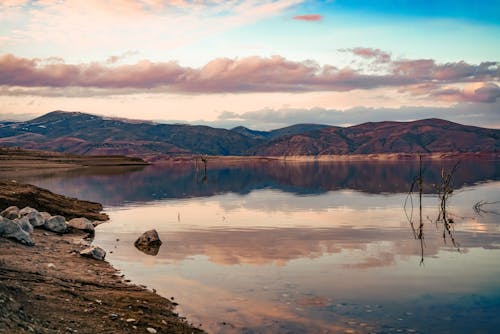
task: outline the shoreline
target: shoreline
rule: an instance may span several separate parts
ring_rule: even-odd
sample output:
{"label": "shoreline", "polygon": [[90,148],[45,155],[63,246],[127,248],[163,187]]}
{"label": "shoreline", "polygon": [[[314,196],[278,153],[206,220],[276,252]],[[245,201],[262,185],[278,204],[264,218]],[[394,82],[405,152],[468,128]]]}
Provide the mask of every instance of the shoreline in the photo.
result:
{"label": "shoreline", "polygon": [[[203,333],[201,329],[197,328],[175,312],[175,302],[159,295],[143,286],[137,286],[124,279],[120,272],[107,261],[101,261],[81,256],[78,252],[91,244],[94,235],[70,227],[69,233],[59,234],[36,227],[30,235],[35,243],[35,246],[26,246],[14,240],[0,237],[0,325],[0,333],[172,333]],[[30,185],[20,184],[14,181],[0,181],[0,212],[10,205],[25,204],[27,199],[33,208],[55,214],[46,208],[60,207],[58,214],[66,214],[67,221],[71,217],[85,217],[102,221],[108,218],[106,214],[101,213],[102,207],[99,203],[88,202],[55,194],[47,190]],[[59,202],[55,207],[53,201]]]}
{"label": "shoreline", "polygon": [[500,152],[462,152],[442,152],[440,153],[394,153],[362,154],[330,155],[307,156],[305,155],[295,156],[224,156],[196,155],[195,154],[183,155],[141,157],[146,161],[151,164],[194,163],[197,159],[200,166],[202,166],[200,159],[202,156],[207,159],[209,163],[230,164],[266,162],[349,162],[378,161],[416,161],[421,156],[423,161],[456,160],[500,160]]}

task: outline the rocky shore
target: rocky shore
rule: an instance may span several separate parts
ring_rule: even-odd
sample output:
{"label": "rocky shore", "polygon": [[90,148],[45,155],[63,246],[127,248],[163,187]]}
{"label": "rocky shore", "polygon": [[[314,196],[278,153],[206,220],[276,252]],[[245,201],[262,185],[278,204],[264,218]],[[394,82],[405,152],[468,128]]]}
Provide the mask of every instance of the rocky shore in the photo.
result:
{"label": "rocky shore", "polygon": [[107,218],[99,204],[61,196],[40,188],[11,181],[0,181],[0,310],[0,333],[198,333],[202,332],[176,314],[174,301],[162,297],[144,287],[132,285],[115,269],[108,263],[104,261],[105,251],[92,245],[94,227]]}

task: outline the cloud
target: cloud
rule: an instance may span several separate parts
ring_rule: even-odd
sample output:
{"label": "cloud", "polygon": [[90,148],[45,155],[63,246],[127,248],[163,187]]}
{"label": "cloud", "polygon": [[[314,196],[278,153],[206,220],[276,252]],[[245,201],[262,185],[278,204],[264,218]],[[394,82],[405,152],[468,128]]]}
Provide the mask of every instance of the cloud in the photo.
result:
{"label": "cloud", "polygon": [[136,51],[128,51],[118,55],[111,56],[106,60],[106,64],[113,64],[117,63],[126,58],[132,56],[136,55],[140,52]]}
{"label": "cloud", "polygon": [[353,53],[354,55],[359,56],[364,58],[373,59],[380,63],[388,63],[391,59],[391,55],[388,53],[379,49],[370,48],[356,47],[358,48],[346,49],[342,49],[339,51],[348,51]]}
{"label": "cloud", "polygon": [[294,20],[307,21],[321,21],[323,18],[323,16],[319,14],[305,14],[307,15],[302,15],[294,16],[293,18]]}
{"label": "cloud", "polygon": [[[10,0],[18,5],[3,6],[0,2],[0,22],[9,21],[12,26],[5,35],[16,42],[10,52],[22,46],[28,48],[37,55],[48,49],[71,55],[77,59],[83,54],[87,57],[96,57],[103,53],[111,54],[140,47],[142,52],[156,54],[173,51],[172,49],[191,44],[199,39],[280,14],[303,0],[277,0],[221,1],[203,0],[199,1],[181,0],[111,0],[107,1],[93,0],[70,0],[60,1],[50,0],[25,2]],[[15,20],[10,19],[15,16]]]}
{"label": "cloud", "polygon": [[431,96],[444,100],[448,101],[457,102],[478,102],[491,103],[496,102],[497,99],[500,98],[500,87],[494,83],[478,83],[465,86],[466,87],[462,89],[458,88],[452,88],[440,89],[431,91]]}
{"label": "cloud", "polygon": [[[226,128],[230,128],[241,125],[260,130],[266,129],[268,130],[301,123],[313,123],[340,126],[354,125],[366,122],[373,122],[390,120],[401,121],[409,121],[430,118],[440,118],[464,124],[493,128],[500,128],[500,102],[488,104],[478,103],[463,103],[448,107],[420,107],[380,108],[358,107],[345,110],[327,109],[322,108],[300,109],[289,108],[281,109],[265,109],[241,113],[226,111],[220,113],[214,122],[203,122],[204,124]],[[201,123],[200,120],[193,123]]]}
{"label": "cloud", "polygon": [[[413,94],[431,96],[460,96],[460,101],[486,102],[495,102],[498,96],[498,86],[491,82],[500,80],[500,62],[484,62],[476,66],[465,62],[436,64],[434,60],[426,59],[392,61],[386,64],[387,69],[383,72],[366,74],[361,70],[346,67],[341,69],[331,65],[320,65],[312,60],[300,61],[292,61],[280,56],[265,57],[227,58],[216,58],[199,68],[184,67],[174,61],[156,62],[141,60],[134,64],[110,65],[109,62],[117,62],[119,58],[108,59],[105,64],[96,62],[76,64],[67,64],[59,58],[37,59],[20,58],[10,54],[0,56],[0,83],[4,92],[16,87],[33,88],[87,88],[109,90],[109,94],[116,94],[120,89],[154,92],[201,93],[297,92],[334,91],[344,92],[359,89],[372,89],[382,87],[399,87],[401,91],[407,91]],[[453,84],[475,84],[480,86],[472,93],[441,90],[445,86]],[[379,52],[364,50],[364,54],[372,53],[377,57],[386,57]]]}

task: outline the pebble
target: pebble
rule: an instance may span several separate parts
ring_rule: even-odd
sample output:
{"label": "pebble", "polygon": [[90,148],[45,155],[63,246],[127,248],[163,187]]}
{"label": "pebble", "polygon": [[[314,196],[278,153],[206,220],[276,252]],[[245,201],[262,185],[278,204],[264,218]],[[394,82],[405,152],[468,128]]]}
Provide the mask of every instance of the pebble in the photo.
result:
{"label": "pebble", "polygon": [[56,269],[55,265],[53,263],[49,263],[48,262],[47,267],[52,269]]}
{"label": "pebble", "polygon": [[157,331],[157,330],[153,328],[149,327],[147,329],[148,332],[153,334],[158,332]]}
{"label": "pebble", "polygon": [[129,322],[134,322],[137,320],[133,318],[129,318],[125,320],[127,321],[125,322],[131,323]]}
{"label": "pebble", "polygon": [[113,321],[114,320],[118,318],[118,314],[114,313],[112,313],[111,315],[110,313],[110,317]]}

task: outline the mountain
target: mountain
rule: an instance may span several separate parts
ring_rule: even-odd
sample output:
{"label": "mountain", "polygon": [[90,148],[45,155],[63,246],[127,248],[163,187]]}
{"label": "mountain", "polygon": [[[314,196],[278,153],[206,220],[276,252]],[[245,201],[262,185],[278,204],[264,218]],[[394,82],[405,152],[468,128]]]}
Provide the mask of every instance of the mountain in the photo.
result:
{"label": "mountain", "polygon": [[76,112],[69,112],[55,111],[26,122],[12,123],[0,127],[0,145],[19,146],[26,148],[49,150],[79,154],[172,154],[194,153],[216,155],[239,155],[255,145],[259,141],[229,130],[212,128],[207,126],[197,126],[177,124],[159,124],[143,121],[132,121],[98,116]]}
{"label": "mountain", "polygon": [[240,126],[230,130],[201,126],[178,124],[161,124],[149,122],[104,117],[77,112],[55,111],[26,122],[0,122],[0,145],[81,154],[107,155],[112,154],[141,155],[169,155],[192,154],[227,155],[262,155],[267,156],[400,153],[467,152],[500,152],[500,130],[482,128],[463,125],[439,119],[429,119],[410,122],[384,122],[366,123],[346,128],[315,124],[299,124],[270,131],[257,131]]}
{"label": "mountain", "polygon": [[253,155],[327,155],[350,154],[397,153],[467,152],[498,152],[500,148],[500,130],[482,128],[471,126],[467,126],[439,119],[428,119],[410,122],[386,122],[366,123],[346,128],[336,127],[330,127],[299,134],[280,137],[252,148],[249,153]]}
{"label": "mountain", "polygon": [[262,131],[252,130],[242,126],[236,127],[230,130],[252,138],[259,139],[273,139],[281,137],[288,135],[300,134],[311,131],[321,129],[328,128],[332,126],[317,124],[298,124],[286,127],[269,131]]}

